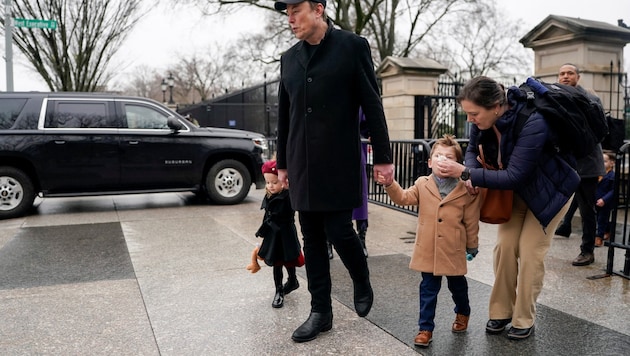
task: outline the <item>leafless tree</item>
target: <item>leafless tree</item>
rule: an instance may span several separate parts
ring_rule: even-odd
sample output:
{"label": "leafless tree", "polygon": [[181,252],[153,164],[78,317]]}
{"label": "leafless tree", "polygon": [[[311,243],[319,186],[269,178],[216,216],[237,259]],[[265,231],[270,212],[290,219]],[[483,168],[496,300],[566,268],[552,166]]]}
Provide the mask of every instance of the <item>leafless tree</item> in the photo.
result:
{"label": "leafless tree", "polygon": [[[13,29],[14,43],[41,76],[52,91],[101,91],[106,89],[106,85],[111,76],[108,71],[107,65],[141,15],[139,5],[141,0],[103,0],[99,1],[77,0],[13,0],[13,17],[29,19],[46,19],[58,21],[57,29],[43,29],[19,27]],[[4,27],[4,18],[0,21]]]}
{"label": "leafless tree", "polygon": [[[142,65],[134,68],[128,82],[122,84],[123,88],[119,90],[123,94],[151,98],[158,101],[164,101],[163,94],[161,90],[161,84],[163,76],[159,74],[157,70],[146,65]],[[113,87],[117,87],[115,83]]]}
{"label": "leafless tree", "polygon": [[[262,51],[264,46],[254,38],[250,41],[240,42],[231,45],[227,44],[212,44],[202,52],[191,53],[179,57],[176,62],[170,65],[165,72],[173,74],[174,80],[173,96],[175,102],[187,104],[200,102],[230,91],[241,89],[246,86],[263,82],[267,71],[277,71],[277,64],[273,62],[269,64],[264,63],[264,57],[254,57],[259,59],[253,60],[254,56],[263,56]],[[161,101],[161,93],[154,89],[159,88],[163,77],[154,70],[141,66],[132,71],[131,79],[124,89],[126,94],[145,96]]]}
{"label": "leafless tree", "polygon": [[501,16],[500,9],[493,0],[486,0],[482,3],[478,3],[468,16],[444,22],[439,36],[431,36],[420,53],[425,56],[436,60],[449,68],[452,74],[457,74],[463,80],[482,75],[492,76],[505,83],[513,81],[524,74],[529,73],[533,55],[519,43],[519,39],[526,33],[519,21]]}
{"label": "leafless tree", "polygon": [[[439,23],[449,16],[454,16],[467,10],[471,4],[475,4],[478,0],[330,0],[327,5],[327,14],[337,27],[368,37],[376,45],[375,58],[377,64],[389,55],[406,57],[420,44],[425,36]],[[274,10],[274,1],[264,0],[170,0],[177,4],[184,5],[196,5],[205,13],[212,16],[247,6],[255,7],[264,10],[272,11],[274,16],[282,18],[287,15]],[[266,32],[269,39],[280,35],[277,29],[287,32],[286,19],[284,25],[276,27],[276,31]]]}

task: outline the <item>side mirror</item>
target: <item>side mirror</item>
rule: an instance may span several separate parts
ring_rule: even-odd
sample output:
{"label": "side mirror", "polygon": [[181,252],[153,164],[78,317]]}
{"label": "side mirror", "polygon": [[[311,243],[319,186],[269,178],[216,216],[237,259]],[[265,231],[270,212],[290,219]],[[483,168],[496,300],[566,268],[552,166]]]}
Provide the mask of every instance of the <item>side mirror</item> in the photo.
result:
{"label": "side mirror", "polygon": [[176,117],[172,116],[171,116],[167,118],[167,124],[170,129],[176,132],[181,130],[185,128],[185,127]]}

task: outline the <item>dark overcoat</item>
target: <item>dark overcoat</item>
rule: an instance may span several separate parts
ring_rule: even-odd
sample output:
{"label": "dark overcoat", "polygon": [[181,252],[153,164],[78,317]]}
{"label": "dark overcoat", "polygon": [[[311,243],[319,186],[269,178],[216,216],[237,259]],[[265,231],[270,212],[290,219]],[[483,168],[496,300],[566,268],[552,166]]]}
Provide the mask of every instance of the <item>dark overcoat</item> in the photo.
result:
{"label": "dark overcoat", "polygon": [[391,153],[388,133],[370,51],[367,40],[351,32],[334,29],[329,19],[328,29],[323,40],[310,52],[306,50],[304,41],[299,41],[281,57],[281,75],[279,87],[279,96],[277,164],[278,169],[287,169],[293,208],[298,211],[336,211],[350,209],[360,206],[362,201],[361,164],[361,145],[358,111],[362,107],[371,137],[374,163],[391,163]]}

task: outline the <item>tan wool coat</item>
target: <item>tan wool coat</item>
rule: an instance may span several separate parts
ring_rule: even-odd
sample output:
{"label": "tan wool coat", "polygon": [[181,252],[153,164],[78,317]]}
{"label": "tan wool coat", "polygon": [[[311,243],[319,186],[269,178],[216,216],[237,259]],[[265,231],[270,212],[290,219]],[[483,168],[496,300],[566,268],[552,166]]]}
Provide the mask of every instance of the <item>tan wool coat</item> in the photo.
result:
{"label": "tan wool coat", "polygon": [[435,275],[452,276],[466,275],[467,271],[466,248],[478,248],[479,215],[481,199],[479,195],[472,196],[467,191],[463,181],[459,181],[455,188],[442,200],[433,175],[418,178],[412,187],[404,189],[395,181],[386,190],[393,202],[400,205],[419,205],[419,210],[415,244],[409,268],[422,272],[429,272]]}

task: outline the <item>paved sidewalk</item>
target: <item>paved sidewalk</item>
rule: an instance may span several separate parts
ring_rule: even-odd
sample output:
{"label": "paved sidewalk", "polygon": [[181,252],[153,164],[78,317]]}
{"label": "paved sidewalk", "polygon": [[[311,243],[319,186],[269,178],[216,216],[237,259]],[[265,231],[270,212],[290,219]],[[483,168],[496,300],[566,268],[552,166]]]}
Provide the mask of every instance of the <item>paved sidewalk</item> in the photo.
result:
{"label": "paved sidewalk", "polygon": [[337,256],[332,260],[334,328],[311,342],[296,344],[289,336],[308,316],[310,301],[303,269],[299,269],[301,287],[287,296],[283,309],[270,308],[274,290],[270,267],[253,275],[244,269],[257,239],[253,236],[263,216],[260,207],[263,191],[253,191],[243,204],[232,206],[204,205],[188,194],[163,194],[42,200],[34,214],[24,218],[0,221],[0,355],[304,355],[327,354],[358,355],[484,355],[489,354],[540,355],[565,354],[630,355],[630,318],[629,281],[617,276],[593,280],[586,277],[604,273],[606,248],[597,248],[595,265],[573,268],[571,261],[579,253],[579,236],[555,237],[547,261],[546,283],[539,299],[537,329],[532,338],[517,343],[504,337],[485,335],[488,293],[493,280],[491,254],[496,227],[482,224],[479,255],[469,265],[470,300],[474,308],[468,333],[456,335],[449,331],[453,316],[450,295],[443,293],[439,298],[434,341],[428,349],[417,348],[411,345],[417,329],[417,290],[420,277],[407,268],[416,222],[416,217],[371,204],[368,237],[369,261],[376,297],[374,308],[367,318],[358,318],[351,307],[351,283]]}

